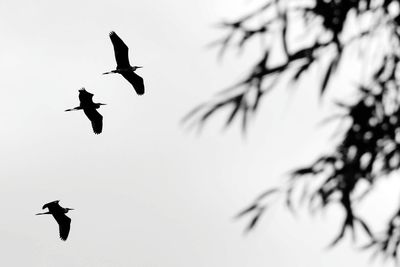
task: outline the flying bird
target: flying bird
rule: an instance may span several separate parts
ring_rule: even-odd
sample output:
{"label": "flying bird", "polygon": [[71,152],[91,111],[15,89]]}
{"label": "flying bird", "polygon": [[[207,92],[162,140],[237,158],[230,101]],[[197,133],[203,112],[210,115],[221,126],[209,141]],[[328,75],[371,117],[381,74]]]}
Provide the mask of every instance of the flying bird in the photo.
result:
{"label": "flying bird", "polygon": [[114,31],[111,31],[109,35],[114,48],[114,52],[117,65],[116,69],[102,74],[120,73],[133,87],[138,95],[143,95],[145,91],[143,78],[142,78],[134,72],[137,70],[135,69],[142,68],[142,66],[131,66],[129,62],[128,52],[128,48],[127,46]]}
{"label": "flying bird", "polygon": [[71,219],[65,215],[70,210],[75,210],[71,208],[64,208],[59,205],[59,200],[55,200],[57,201],[50,202],[46,204],[41,208],[44,209],[48,208],[48,212],[38,213],[35,215],[40,215],[51,214],[57,222],[59,226],[59,233],[61,240],[66,241],[68,237],[70,230]]}
{"label": "flying bird", "polygon": [[103,123],[103,119],[102,115],[96,110],[102,105],[106,105],[107,104],[99,103],[94,103],[92,99],[94,95],[90,93],[85,90],[85,88],[81,88],[79,91],[79,95],[80,105],[77,107],[70,109],[64,111],[83,110],[84,112],[91,122],[93,130],[95,134],[100,134],[102,131]]}

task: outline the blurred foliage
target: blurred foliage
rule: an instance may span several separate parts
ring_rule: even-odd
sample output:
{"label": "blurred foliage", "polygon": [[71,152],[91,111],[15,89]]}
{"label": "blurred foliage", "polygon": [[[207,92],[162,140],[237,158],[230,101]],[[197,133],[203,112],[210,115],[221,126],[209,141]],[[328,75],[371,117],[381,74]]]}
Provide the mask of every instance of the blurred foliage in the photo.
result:
{"label": "blurred foliage", "polygon": [[[324,71],[319,84],[321,98],[325,93],[327,87],[340,67],[340,62],[351,44],[370,41],[380,37],[380,54],[374,60],[370,77],[366,83],[358,85],[356,89],[360,94],[355,104],[335,103],[343,110],[343,114],[335,119],[351,121],[339,145],[330,152],[320,157],[310,165],[291,172],[289,183],[279,188],[268,190],[238,215],[250,217],[249,230],[253,229],[266,209],[265,200],[276,194],[283,193],[289,208],[293,209],[293,192],[303,187],[310,181],[317,186],[311,192],[306,189],[298,201],[307,201],[313,210],[322,210],[332,204],[339,204],[346,213],[340,230],[332,245],[337,244],[348,232],[355,234],[356,228],[365,232],[369,241],[363,248],[375,250],[379,254],[396,259],[400,240],[400,210],[393,215],[383,232],[376,233],[369,226],[367,221],[359,216],[354,207],[356,202],[361,201],[370,193],[378,180],[399,169],[400,165],[400,109],[398,84],[400,53],[400,1],[390,0],[265,0],[262,6],[231,22],[225,22],[220,25],[227,34],[215,43],[220,46],[221,56],[228,49],[236,48],[243,49],[254,39],[261,38],[265,43],[255,63],[244,78],[206,103],[198,106],[184,118],[200,126],[217,112],[232,107],[225,124],[229,125],[237,118],[242,120],[243,129],[246,129],[248,118],[256,111],[263,96],[286,80],[291,84],[300,82],[300,78],[304,75],[315,65]],[[295,24],[302,25],[308,41],[301,45],[296,45],[291,36]],[[282,54],[280,61],[271,59],[271,55]]]}

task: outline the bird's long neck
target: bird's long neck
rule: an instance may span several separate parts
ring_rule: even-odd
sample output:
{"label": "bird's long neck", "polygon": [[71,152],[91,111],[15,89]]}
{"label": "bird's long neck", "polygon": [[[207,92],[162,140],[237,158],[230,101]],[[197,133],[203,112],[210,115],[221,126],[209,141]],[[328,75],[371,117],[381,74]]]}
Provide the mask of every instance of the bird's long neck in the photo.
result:
{"label": "bird's long neck", "polygon": [[111,73],[121,73],[119,74],[133,71],[135,71],[140,68],[142,67],[140,66],[131,66],[123,68],[118,68],[115,70],[111,71]]}
{"label": "bird's long neck", "polygon": [[99,103],[93,103],[95,108],[97,109],[100,108],[101,105],[105,105],[107,104]]}
{"label": "bird's long neck", "polygon": [[143,67],[141,66],[132,66],[131,69],[132,71],[136,71],[138,69]]}
{"label": "bird's long neck", "polygon": [[64,213],[68,213],[70,209],[71,210],[74,210],[71,208],[64,208]]}
{"label": "bird's long neck", "polygon": [[118,73],[118,74],[129,73],[129,72],[137,70],[139,68],[143,68],[140,66],[129,66],[131,67],[122,68],[118,68],[117,66],[117,69],[109,71],[110,72],[104,72],[103,75],[107,74]]}

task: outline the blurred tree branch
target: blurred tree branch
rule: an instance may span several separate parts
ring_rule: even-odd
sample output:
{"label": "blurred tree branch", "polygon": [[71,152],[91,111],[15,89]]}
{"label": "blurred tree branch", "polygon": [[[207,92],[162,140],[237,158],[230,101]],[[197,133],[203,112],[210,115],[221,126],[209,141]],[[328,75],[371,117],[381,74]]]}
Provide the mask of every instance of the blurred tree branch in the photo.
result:
{"label": "blurred tree branch", "polygon": [[[301,83],[300,79],[313,66],[328,61],[319,85],[321,98],[325,93],[328,85],[339,68],[342,57],[352,44],[368,39],[380,38],[382,52],[380,58],[375,58],[372,74],[367,83],[357,86],[360,96],[354,104],[335,103],[343,110],[343,115],[335,118],[351,121],[351,125],[347,128],[342,142],[329,153],[320,157],[310,165],[291,172],[289,182],[280,188],[266,191],[237,216],[251,216],[248,230],[253,229],[266,209],[264,201],[274,194],[284,194],[288,208],[293,209],[293,191],[306,186],[309,180],[318,185],[312,192],[304,190],[299,201],[307,201],[313,210],[321,210],[332,204],[339,204],[346,213],[340,230],[332,245],[336,244],[349,232],[355,233],[355,228],[359,228],[366,233],[370,241],[364,248],[373,249],[389,257],[397,258],[397,253],[400,242],[400,210],[388,222],[386,230],[381,235],[372,231],[365,220],[359,216],[354,208],[355,202],[360,201],[371,192],[377,180],[399,169],[400,165],[400,103],[398,82],[400,54],[400,0],[266,0],[259,8],[231,22],[224,22],[220,25],[226,32],[225,36],[213,44],[220,46],[220,57],[230,48],[244,49],[255,37],[267,41],[267,45],[259,51],[259,56],[244,78],[208,102],[193,109],[184,119],[200,126],[217,112],[227,107],[233,108],[227,116],[226,125],[230,125],[236,118],[241,118],[243,131],[247,126],[247,120],[258,108],[261,100],[268,92],[284,82]],[[305,45],[299,46],[290,41],[291,31],[297,24],[304,25],[306,35],[310,41]],[[272,53],[281,54],[282,61],[276,62],[270,58]],[[359,32],[348,34],[348,28],[358,24]],[[361,194],[355,195],[358,187],[365,188]]]}

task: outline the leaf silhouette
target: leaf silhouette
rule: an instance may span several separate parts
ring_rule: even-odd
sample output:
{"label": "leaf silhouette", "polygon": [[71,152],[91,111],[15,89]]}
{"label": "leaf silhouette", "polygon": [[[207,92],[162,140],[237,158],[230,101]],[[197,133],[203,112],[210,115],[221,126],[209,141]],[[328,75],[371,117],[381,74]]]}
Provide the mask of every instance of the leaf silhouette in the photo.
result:
{"label": "leaf silhouette", "polygon": [[326,72],[325,76],[322,83],[320,95],[322,96],[323,95],[325,91],[331,76],[332,76],[332,73],[336,70],[339,59],[340,58],[335,58],[335,59],[331,61],[331,63],[328,68]]}
{"label": "leaf silhouette", "polygon": [[[310,213],[321,212],[334,204],[343,210],[344,220],[330,246],[334,246],[350,233],[353,237],[360,232],[369,240],[364,247],[380,255],[396,259],[400,241],[400,209],[381,229],[374,229],[367,219],[361,218],[358,213],[359,204],[372,192],[377,182],[400,169],[400,97],[399,77],[400,69],[400,15],[393,13],[391,6],[398,6],[398,0],[371,1],[345,0],[332,0],[298,1],[291,2],[264,0],[259,7],[232,20],[220,24],[221,38],[217,41],[223,54],[227,49],[251,50],[255,58],[253,63],[243,67],[243,78],[238,78],[226,89],[192,111],[184,118],[184,122],[202,125],[217,113],[227,109],[225,125],[229,127],[236,118],[241,119],[241,129],[244,135],[252,118],[271,91],[289,87],[302,88],[303,83],[306,75],[313,78],[311,70],[323,67],[323,75],[314,80],[321,100],[326,94],[328,87],[337,91],[340,69],[351,75],[347,92],[326,104],[334,110],[318,127],[326,127],[326,123],[334,120],[339,122],[332,143],[326,144],[326,150],[314,160],[287,173],[288,179],[280,185],[264,192],[239,215],[250,219],[247,229],[251,230],[257,225],[265,207],[270,207],[269,200],[282,198],[288,209],[297,209],[297,204],[308,203]],[[255,37],[259,38],[261,45],[257,48],[251,44]],[[275,55],[282,55],[277,61]],[[364,27],[351,27],[356,24]],[[352,64],[356,60],[361,64]]]}
{"label": "leaf silhouette", "polygon": [[243,217],[241,216],[245,215],[250,212],[254,211],[254,210],[259,208],[258,204],[253,204],[251,205],[247,208],[237,214],[235,217],[236,218]]}
{"label": "leaf silhouette", "polygon": [[246,230],[247,232],[253,229],[256,225],[264,211],[264,208],[259,208],[258,211],[258,213],[253,217],[248,226]]}

